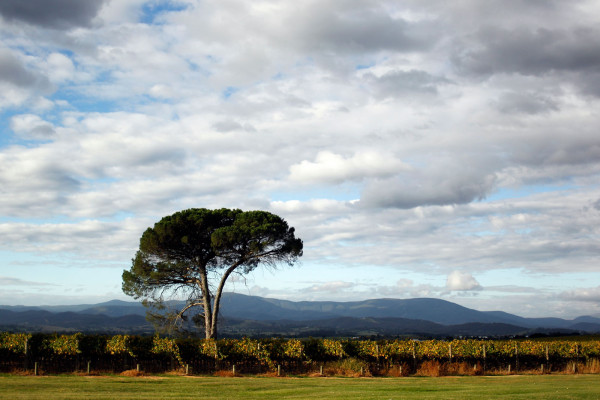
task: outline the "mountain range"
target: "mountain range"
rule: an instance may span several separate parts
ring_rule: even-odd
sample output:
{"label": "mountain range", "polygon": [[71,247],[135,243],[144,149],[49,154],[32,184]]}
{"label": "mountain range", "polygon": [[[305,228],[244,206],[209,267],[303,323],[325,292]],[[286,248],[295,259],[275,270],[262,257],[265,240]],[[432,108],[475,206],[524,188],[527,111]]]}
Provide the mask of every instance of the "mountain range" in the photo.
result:
{"label": "mountain range", "polygon": [[[377,299],[350,302],[310,301],[295,302],[226,292],[222,298],[220,332],[222,336],[406,336],[438,337],[443,336],[506,336],[540,334],[559,334],[600,333],[600,318],[593,316],[583,316],[570,320],[558,318],[526,318],[499,311],[476,311],[445,300],[429,298],[401,299]],[[146,308],[140,303],[113,300],[103,303],[60,306],[0,306],[0,330],[43,332],[143,333],[150,334],[154,329],[145,319]]]}

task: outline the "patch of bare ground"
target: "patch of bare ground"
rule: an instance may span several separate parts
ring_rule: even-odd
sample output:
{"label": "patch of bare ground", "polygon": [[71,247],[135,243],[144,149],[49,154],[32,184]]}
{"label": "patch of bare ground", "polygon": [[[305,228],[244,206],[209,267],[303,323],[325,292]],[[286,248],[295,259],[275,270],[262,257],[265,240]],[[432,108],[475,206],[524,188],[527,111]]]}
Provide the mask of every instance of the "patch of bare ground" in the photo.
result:
{"label": "patch of bare ground", "polygon": [[213,373],[213,376],[220,377],[241,377],[242,375],[238,373],[234,373],[233,371],[229,370],[218,370]]}
{"label": "patch of bare ground", "polygon": [[122,372],[119,374],[120,376],[133,377],[144,377],[149,376],[148,374],[142,371],[140,371],[136,369],[130,369],[132,370],[127,370]]}

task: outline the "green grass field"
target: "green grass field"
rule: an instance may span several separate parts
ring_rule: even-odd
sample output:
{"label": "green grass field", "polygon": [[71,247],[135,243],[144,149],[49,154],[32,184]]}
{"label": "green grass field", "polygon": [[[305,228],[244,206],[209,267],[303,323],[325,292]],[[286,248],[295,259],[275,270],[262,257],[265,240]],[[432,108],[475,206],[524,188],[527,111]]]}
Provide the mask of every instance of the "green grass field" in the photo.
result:
{"label": "green grass field", "polygon": [[0,379],[0,399],[41,399],[45,400],[66,399],[283,399],[491,399],[600,399],[600,375],[508,376],[423,378],[419,377],[399,378],[279,378],[247,377],[238,378],[218,377],[189,377],[177,376],[131,377],[104,376],[96,377],[72,376],[24,376],[2,375]]}

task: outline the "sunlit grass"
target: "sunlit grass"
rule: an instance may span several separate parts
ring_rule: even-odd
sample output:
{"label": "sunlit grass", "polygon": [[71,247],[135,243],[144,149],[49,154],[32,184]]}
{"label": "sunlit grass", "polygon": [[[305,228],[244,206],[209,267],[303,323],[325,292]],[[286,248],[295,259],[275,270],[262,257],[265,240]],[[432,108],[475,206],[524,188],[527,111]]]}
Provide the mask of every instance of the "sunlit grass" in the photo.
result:
{"label": "sunlit grass", "polygon": [[0,399],[7,399],[193,399],[329,399],[487,399],[491,398],[514,399],[591,399],[600,398],[600,379],[598,375],[506,376],[485,377],[401,378],[274,378],[252,377],[231,378],[221,377],[194,377],[172,376],[137,377],[104,376],[96,377],[74,376],[24,376],[2,375],[0,379]]}

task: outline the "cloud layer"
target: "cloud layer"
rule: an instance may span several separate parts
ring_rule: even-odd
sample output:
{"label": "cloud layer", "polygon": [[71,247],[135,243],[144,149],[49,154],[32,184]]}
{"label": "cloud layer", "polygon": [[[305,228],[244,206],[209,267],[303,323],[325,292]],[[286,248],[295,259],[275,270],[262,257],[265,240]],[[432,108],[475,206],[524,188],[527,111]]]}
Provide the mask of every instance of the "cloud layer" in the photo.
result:
{"label": "cloud layer", "polygon": [[[542,274],[544,283],[528,294],[552,293],[561,299],[553,311],[557,316],[577,312],[591,280],[600,278],[596,271],[600,215],[600,149],[598,16],[600,7],[596,1],[465,1],[455,4],[436,0],[347,2],[193,1],[54,1],[0,2],[0,111],[2,115],[0,153],[0,248],[14,260],[0,265],[5,282],[27,282],[27,270],[12,268],[21,257],[60,257],[106,265],[115,282],[105,293],[118,292],[121,269],[127,267],[142,231],[162,216],[187,207],[235,207],[275,211],[295,226],[306,245],[303,267],[312,280],[292,283],[292,273],[257,285],[280,285],[297,297],[329,293],[334,297],[399,296],[477,296],[517,309],[530,300],[522,292],[507,301],[506,292],[494,291],[482,276],[508,271],[527,288]],[[389,278],[363,286],[364,270],[387,271]],[[344,266],[348,277],[318,277],[324,266]],[[598,302],[586,301],[588,313],[600,312]]]}

